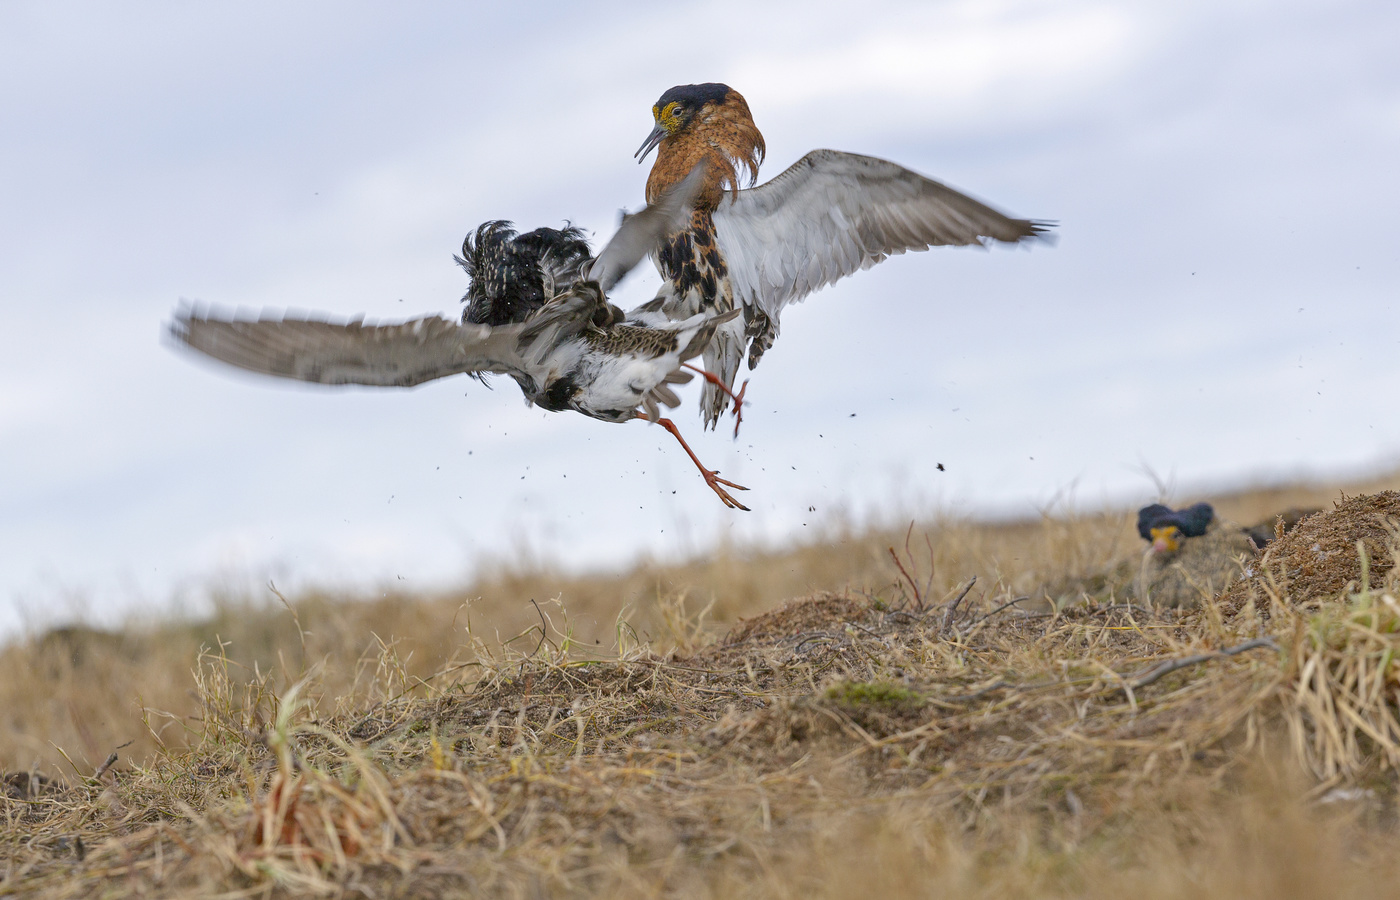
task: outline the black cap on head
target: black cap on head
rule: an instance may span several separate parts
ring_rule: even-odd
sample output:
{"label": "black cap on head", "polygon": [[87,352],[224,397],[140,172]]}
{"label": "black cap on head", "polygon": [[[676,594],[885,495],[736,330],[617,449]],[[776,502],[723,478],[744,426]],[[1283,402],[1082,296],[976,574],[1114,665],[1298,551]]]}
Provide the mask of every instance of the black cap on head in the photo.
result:
{"label": "black cap on head", "polygon": [[729,86],[721,83],[705,83],[701,84],[674,86],[662,94],[656,105],[663,108],[671,102],[679,102],[684,108],[697,109],[707,102],[723,102],[732,90]]}

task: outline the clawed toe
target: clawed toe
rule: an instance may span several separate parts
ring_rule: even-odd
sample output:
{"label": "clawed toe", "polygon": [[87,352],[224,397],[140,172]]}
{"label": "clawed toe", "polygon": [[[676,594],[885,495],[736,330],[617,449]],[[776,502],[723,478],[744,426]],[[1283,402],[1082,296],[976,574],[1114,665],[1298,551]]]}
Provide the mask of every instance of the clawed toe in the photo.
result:
{"label": "clawed toe", "polygon": [[[703,466],[698,458],[681,435],[679,430],[671,420],[666,418],[657,418],[654,423],[662,426],[675,437],[702,475],[706,483],[720,498],[728,508],[750,511],[749,508],[740,503],[724,489],[728,487],[737,490],[749,490],[746,486],[718,477],[718,470],[710,470]],[[638,419],[647,417],[637,413]]]}
{"label": "clawed toe", "polygon": [[727,486],[739,490],[748,490],[747,487],[719,477],[717,471],[707,471],[702,469],[706,483],[713,489],[727,507],[747,511],[751,511],[731,495],[721,485]]}

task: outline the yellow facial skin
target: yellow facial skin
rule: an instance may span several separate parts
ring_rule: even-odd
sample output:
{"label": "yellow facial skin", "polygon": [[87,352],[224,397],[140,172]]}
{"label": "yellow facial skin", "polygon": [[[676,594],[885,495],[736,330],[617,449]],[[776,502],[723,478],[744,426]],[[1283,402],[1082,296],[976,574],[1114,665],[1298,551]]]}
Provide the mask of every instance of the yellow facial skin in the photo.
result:
{"label": "yellow facial skin", "polygon": [[1153,551],[1157,553],[1175,552],[1179,549],[1184,538],[1177,526],[1171,525],[1161,527],[1151,528],[1150,533],[1153,539]]}
{"label": "yellow facial skin", "polygon": [[666,131],[668,135],[673,134],[681,127],[680,106],[679,102],[670,102],[665,107],[653,106],[653,113],[656,123]]}
{"label": "yellow facial skin", "polygon": [[681,103],[673,101],[663,106],[653,105],[653,114],[656,125],[635,155],[639,162],[643,161],[649,153],[653,149],[664,139],[674,135],[681,129],[683,122]]}

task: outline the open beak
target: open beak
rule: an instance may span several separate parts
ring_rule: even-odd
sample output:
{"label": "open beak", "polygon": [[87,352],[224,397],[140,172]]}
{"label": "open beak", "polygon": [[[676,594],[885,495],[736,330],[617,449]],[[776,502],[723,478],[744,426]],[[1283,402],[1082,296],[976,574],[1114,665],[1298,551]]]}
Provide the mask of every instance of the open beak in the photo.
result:
{"label": "open beak", "polygon": [[667,131],[662,125],[658,123],[648,136],[634,156],[638,160],[639,164],[644,161],[649,152],[659,144],[667,135]]}

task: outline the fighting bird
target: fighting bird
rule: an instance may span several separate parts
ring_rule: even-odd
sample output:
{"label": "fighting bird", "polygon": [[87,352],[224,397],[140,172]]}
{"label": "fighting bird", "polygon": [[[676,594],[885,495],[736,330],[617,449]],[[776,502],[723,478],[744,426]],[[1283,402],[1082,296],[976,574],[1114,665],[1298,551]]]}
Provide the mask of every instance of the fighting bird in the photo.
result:
{"label": "fighting bird", "polygon": [[722,322],[704,353],[704,368],[711,374],[701,400],[706,426],[713,427],[735,394],[731,389],[745,351],[752,370],[777,337],[782,309],[822,287],[892,256],[940,245],[984,245],[991,240],[1010,244],[1046,237],[1052,222],[1012,218],[968,196],[896,164],[878,158],[825,149],[813,150],[771,181],[741,190],[741,172],[753,186],[767,149],[742,95],[723,83],[673,86],[653,106],[654,127],[635,155],[641,163],[654,148],[658,155],[645,184],[648,202],[654,202],[704,160],[707,174],[685,225],[667,236],[654,257],[664,285],[654,300],[634,311],[679,321],[703,312],[742,311],[742,317]]}
{"label": "fighting bird", "polygon": [[541,229],[518,235],[506,221],[487,222],[466,238],[459,262],[470,278],[462,322],[432,315],[400,322],[333,321],[325,316],[297,317],[266,311],[257,317],[217,315],[202,307],[181,307],[169,329],[174,339],[208,356],[257,373],[317,383],[408,387],[461,372],[479,378],[506,373],[518,383],[528,402],[550,411],[573,410],[596,419],[619,423],[642,418],[661,425],[677,438],[708,484],[728,507],[746,509],[725,488],[747,490],[703,466],[672,421],[660,415],[660,407],[675,408],[680,402],[672,387],[694,377],[682,368],[709,345],[716,330],[740,313],[712,308],[672,322],[631,322],[605,298],[608,291],[684,222],[705,179],[705,164],[699,164],[678,183],[655,196],[645,210],[628,217],[595,259],[578,228]]}

